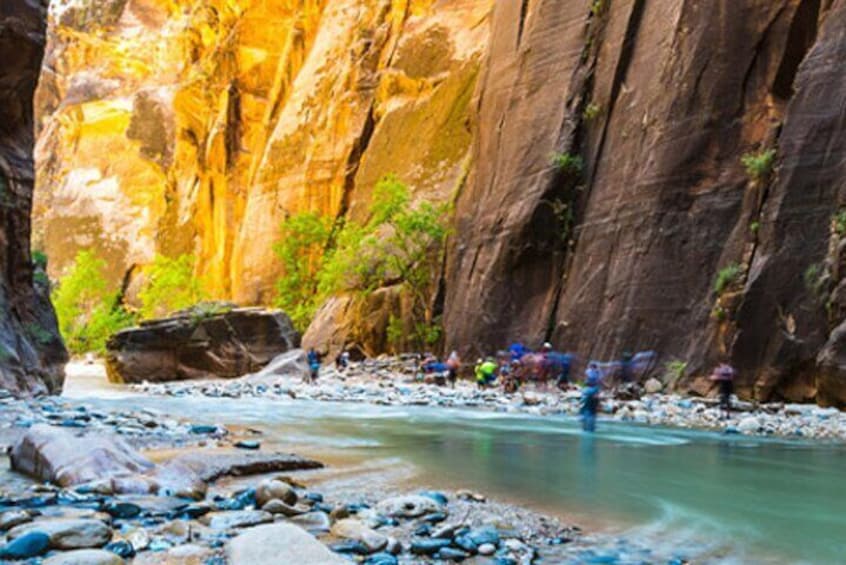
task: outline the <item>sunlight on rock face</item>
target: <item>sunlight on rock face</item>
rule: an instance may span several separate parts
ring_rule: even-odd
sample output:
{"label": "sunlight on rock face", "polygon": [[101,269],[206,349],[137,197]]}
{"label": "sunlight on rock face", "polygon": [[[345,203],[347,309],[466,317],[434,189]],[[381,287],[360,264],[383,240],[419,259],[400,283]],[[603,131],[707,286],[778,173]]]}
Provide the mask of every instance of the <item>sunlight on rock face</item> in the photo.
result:
{"label": "sunlight on rock face", "polygon": [[51,275],[60,275],[79,249],[93,247],[112,265],[111,279],[116,283],[132,265],[150,262],[156,252],[171,255],[192,252],[213,296],[247,302],[266,300],[280,271],[271,251],[281,220],[289,213],[305,210],[365,216],[371,187],[384,173],[396,173],[422,197],[442,199],[450,195],[466,173],[470,142],[471,98],[488,37],[491,0],[450,3],[428,1],[366,2],[359,1],[155,0],[56,0],[51,7],[49,44],[36,104],[39,134],[37,152],[36,244],[50,255]]}

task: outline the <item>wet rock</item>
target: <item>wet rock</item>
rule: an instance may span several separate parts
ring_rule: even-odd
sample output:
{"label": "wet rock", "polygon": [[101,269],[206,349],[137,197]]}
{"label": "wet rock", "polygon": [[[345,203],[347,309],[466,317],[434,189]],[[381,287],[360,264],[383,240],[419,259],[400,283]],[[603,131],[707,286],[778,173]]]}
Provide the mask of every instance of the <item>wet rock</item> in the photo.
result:
{"label": "wet rock", "polygon": [[50,545],[50,537],[46,532],[34,530],[24,533],[4,546],[0,548],[0,559],[8,559],[12,560],[25,559],[41,555],[47,551]]}
{"label": "wet rock", "polygon": [[328,548],[302,529],[291,524],[276,523],[278,524],[258,526],[242,533],[227,544],[226,551],[228,562],[232,565],[277,565],[281,563],[290,563],[298,565],[349,565],[346,560],[331,552]]}
{"label": "wet rock", "polygon": [[236,308],[202,317],[186,312],[167,319],[156,320],[119,332],[110,339],[107,345],[106,365],[109,379],[114,382],[139,383],[143,381],[158,382],[189,379],[234,378],[260,370],[280,354],[297,347],[301,338],[285,313],[257,308]]}
{"label": "wet rock", "polygon": [[124,561],[121,557],[112,552],[101,550],[82,549],[71,551],[61,553],[50,557],[43,562],[44,565],[123,565]]}
{"label": "wet rock", "polygon": [[18,525],[33,521],[33,517],[30,511],[18,509],[10,510],[0,513],[0,531],[5,531]]}
{"label": "wet rock", "polygon": [[258,450],[261,445],[259,441],[251,440],[240,440],[233,445],[237,448],[251,450]]}
{"label": "wet rock", "polygon": [[442,506],[430,497],[417,495],[407,495],[385,499],[377,505],[377,510],[384,515],[395,517],[410,518],[415,518],[430,513],[438,512],[442,510]]}
{"label": "wet rock", "polygon": [[757,433],[761,426],[760,422],[757,417],[751,416],[744,417],[738,424],[737,428],[740,433],[747,434]]}
{"label": "wet rock", "polygon": [[260,508],[264,511],[273,514],[277,514],[291,517],[306,513],[308,511],[308,507],[297,507],[289,505],[278,499],[272,499]]}
{"label": "wet rock", "polygon": [[204,517],[200,520],[211,528],[217,530],[225,530],[235,528],[240,528],[254,526],[267,523],[273,521],[273,517],[270,513],[258,510],[243,510],[239,511],[212,512]]}
{"label": "wet rock", "polygon": [[106,544],[103,548],[104,551],[108,551],[122,558],[126,558],[126,559],[134,557],[137,552],[130,542],[123,540],[119,540]]}
{"label": "wet rock", "polygon": [[390,553],[381,552],[370,556],[364,562],[365,565],[398,565],[399,561],[395,556]]}
{"label": "wet rock", "polygon": [[362,542],[355,540],[346,540],[330,544],[329,547],[333,552],[344,554],[350,554],[366,556],[370,553],[367,547]]}
{"label": "wet rock", "polygon": [[29,429],[20,440],[15,443],[11,451],[10,458],[12,469],[39,479],[65,486],[81,484],[114,476],[126,475],[148,471],[153,468],[153,464],[135,451],[119,438],[100,435],[90,435],[83,437],[78,437],[64,430],[46,425],[36,425]]}
{"label": "wet rock", "polygon": [[102,521],[90,519],[48,519],[18,526],[8,532],[9,539],[15,539],[27,533],[35,531],[46,533],[49,537],[51,548],[64,550],[94,548],[101,547],[110,541],[112,534],[111,529]]}
{"label": "wet rock", "polygon": [[412,540],[410,547],[411,552],[416,555],[433,555],[442,549],[447,547],[451,544],[451,540],[445,539],[430,538],[428,539],[418,539]]}
{"label": "wet rock", "polygon": [[448,504],[448,497],[443,493],[436,491],[423,491],[418,494],[430,498],[436,502],[440,505],[445,506]]}
{"label": "wet rock", "polygon": [[349,518],[336,522],[331,528],[331,533],[339,538],[343,538],[361,542],[367,549],[368,553],[378,552],[386,547],[388,543],[388,538],[384,535],[368,527],[358,519]]}
{"label": "wet rock", "polygon": [[460,562],[469,557],[469,555],[463,551],[449,547],[444,547],[439,550],[436,555],[438,559],[457,562]]}
{"label": "wet rock", "polygon": [[263,506],[269,501],[275,499],[279,500],[288,505],[292,505],[296,503],[298,498],[296,493],[291,486],[281,481],[273,479],[269,479],[261,482],[256,489],[256,500],[259,506]]}
{"label": "wet rock", "polygon": [[498,531],[492,527],[481,527],[483,528],[472,529],[466,536],[478,546],[480,546],[488,544],[496,546],[500,543],[500,537]]}
{"label": "wet rock", "polygon": [[319,511],[313,511],[296,516],[291,517],[290,521],[295,524],[303,528],[313,535],[329,532],[331,528],[331,521],[326,513]]}
{"label": "wet rock", "polygon": [[129,502],[112,501],[103,506],[103,510],[112,517],[118,519],[128,519],[136,517],[142,512],[141,507],[136,504]]}

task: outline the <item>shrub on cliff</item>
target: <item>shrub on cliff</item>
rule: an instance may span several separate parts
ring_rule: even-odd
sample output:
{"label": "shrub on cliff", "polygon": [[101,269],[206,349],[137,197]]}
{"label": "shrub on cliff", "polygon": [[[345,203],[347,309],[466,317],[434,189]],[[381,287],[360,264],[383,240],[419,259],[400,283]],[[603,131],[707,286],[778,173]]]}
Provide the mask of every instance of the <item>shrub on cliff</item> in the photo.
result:
{"label": "shrub on cliff", "polygon": [[53,301],[59,322],[60,331],[71,353],[100,352],[105,351],[105,344],[110,335],[135,323],[134,317],[120,304],[118,293],[110,290],[104,275],[105,261],[99,258],[92,251],[84,250],[79,252],[66,274],[60,280],[53,294]]}
{"label": "shrub on cliff", "polygon": [[351,220],[332,226],[331,220],[309,213],[292,216],[282,224],[282,239],[274,247],[285,268],[285,274],[277,284],[277,305],[286,310],[301,331],[308,326],[318,305],[333,295],[341,292],[368,293],[382,286],[401,285],[410,299],[411,318],[405,332],[399,331],[395,321],[390,340],[398,345],[400,341],[420,347],[436,342],[440,332],[432,306],[447,228],[448,206],[424,202],[413,206],[408,187],[392,174],[380,180],[375,186],[370,209],[372,215],[365,225]]}
{"label": "shrub on cliff", "polygon": [[144,277],[144,285],[138,295],[141,304],[140,313],[143,319],[149,319],[165,316],[175,311],[187,308],[200,302],[206,298],[201,283],[194,275],[194,269],[195,259],[193,255],[186,254],[173,258],[157,254],[152,263],[143,269]]}

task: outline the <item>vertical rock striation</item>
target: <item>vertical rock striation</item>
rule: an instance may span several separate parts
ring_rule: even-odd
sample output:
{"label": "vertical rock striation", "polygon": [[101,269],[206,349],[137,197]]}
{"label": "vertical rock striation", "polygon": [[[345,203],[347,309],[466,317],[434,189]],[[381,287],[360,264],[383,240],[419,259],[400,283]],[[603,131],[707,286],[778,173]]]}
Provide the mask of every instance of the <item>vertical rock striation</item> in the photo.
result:
{"label": "vertical rock striation", "polygon": [[61,391],[64,375],[65,349],[57,333],[57,324],[48,296],[49,291],[42,272],[33,280],[34,268],[30,254],[30,216],[34,182],[33,159],[33,97],[44,51],[47,3],[34,0],[6,0],[0,6],[0,100],[0,267],[0,387],[19,394],[30,394]]}

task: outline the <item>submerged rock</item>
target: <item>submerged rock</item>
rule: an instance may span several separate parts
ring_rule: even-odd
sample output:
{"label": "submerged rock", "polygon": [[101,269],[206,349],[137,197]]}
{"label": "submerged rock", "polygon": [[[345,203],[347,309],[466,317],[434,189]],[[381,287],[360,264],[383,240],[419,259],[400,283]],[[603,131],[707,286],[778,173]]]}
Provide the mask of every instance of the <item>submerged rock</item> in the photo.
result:
{"label": "submerged rock", "polygon": [[50,545],[50,536],[46,533],[42,531],[29,531],[12,540],[6,545],[0,548],[0,559],[10,559],[12,560],[25,559],[41,555],[47,551]]}
{"label": "submerged rock", "polygon": [[144,381],[159,382],[203,378],[234,378],[260,370],[280,354],[298,347],[300,338],[287,315],[282,312],[257,308],[234,308],[220,313],[186,312],[167,319],[154,320],[118,333],[108,341],[106,363],[108,377],[113,382],[139,383]]}

